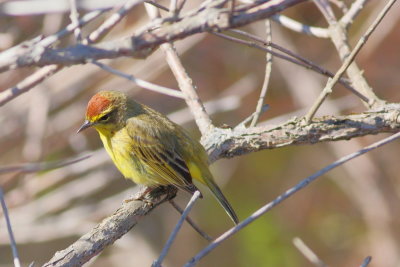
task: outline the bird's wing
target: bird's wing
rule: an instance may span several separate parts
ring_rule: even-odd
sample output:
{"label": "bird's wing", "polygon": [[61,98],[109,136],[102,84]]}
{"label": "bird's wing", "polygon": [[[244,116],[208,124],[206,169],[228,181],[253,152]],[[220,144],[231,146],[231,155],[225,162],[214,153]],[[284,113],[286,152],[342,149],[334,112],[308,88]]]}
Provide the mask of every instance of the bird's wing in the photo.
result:
{"label": "bird's wing", "polygon": [[128,120],[126,128],[131,138],[135,141],[132,145],[132,152],[144,165],[149,167],[153,173],[157,174],[159,178],[165,181],[155,181],[156,183],[163,184],[172,184],[189,191],[194,191],[191,189],[192,179],[188,166],[176,149],[176,145],[171,137],[166,134],[157,134],[150,131],[145,122],[134,118]]}

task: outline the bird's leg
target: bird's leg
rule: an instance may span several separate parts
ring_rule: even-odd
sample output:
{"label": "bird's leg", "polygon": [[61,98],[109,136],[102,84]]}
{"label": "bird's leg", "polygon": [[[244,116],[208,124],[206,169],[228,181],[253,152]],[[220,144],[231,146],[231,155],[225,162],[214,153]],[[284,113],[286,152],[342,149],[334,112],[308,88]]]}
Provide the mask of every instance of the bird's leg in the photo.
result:
{"label": "bird's leg", "polygon": [[158,186],[156,187],[142,187],[140,191],[136,194],[130,198],[124,200],[125,204],[126,203],[133,201],[141,201],[145,202],[150,205],[151,205],[155,202],[157,198],[162,197],[162,196],[167,200],[173,199],[176,195],[178,189],[174,186]]}
{"label": "bird's leg", "polygon": [[129,198],[124,200],[125,204],[126,203],[133,201],[140,201],[149,202],[146,199],[149,197],[146,197],[154,188],[151,187],[141,186],[139,192],[138,192],[134,195],[130,197]]}

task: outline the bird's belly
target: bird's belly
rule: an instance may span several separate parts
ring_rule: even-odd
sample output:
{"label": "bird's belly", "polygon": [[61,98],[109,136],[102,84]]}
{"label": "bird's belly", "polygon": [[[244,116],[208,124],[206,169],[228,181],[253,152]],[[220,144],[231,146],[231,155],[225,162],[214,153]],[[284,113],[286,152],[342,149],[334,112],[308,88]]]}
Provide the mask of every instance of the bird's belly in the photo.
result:
{"label": "bird's belly", "polygon": [[160,185],[157,175],[149,170],[146,165],[140,162],[133,154],[128,142],[120,138],[117,140],[115,135],[113,139],[101,136],[104,146],[106,150],[110,156],[112,160],[118,169],[126,179],[130,179],[137,184],[148,186]]}

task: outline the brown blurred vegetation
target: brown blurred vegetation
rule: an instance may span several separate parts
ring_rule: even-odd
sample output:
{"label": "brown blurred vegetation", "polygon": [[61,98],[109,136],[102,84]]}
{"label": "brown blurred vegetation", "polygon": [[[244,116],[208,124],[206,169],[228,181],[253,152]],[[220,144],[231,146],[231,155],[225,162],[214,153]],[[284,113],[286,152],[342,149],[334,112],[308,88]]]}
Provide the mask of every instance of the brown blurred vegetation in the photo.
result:
{"label": "brown blurred vegetation", "polygon": [[[89,159],[59,169],[35,173],[8,173],[0,176],[0,186],[4,189],[19,250],[24,266],[33,261],[39,266],[119,207],[122,201],[135,190],[133,183],[123,179],[105,153],[96,132],[91,130],[77,136],[76,131],[83,120],[86,103],[93,94],[102,89],[122,90],[138,100],[166,114],[199,137],[198,132],[189,112],[176,112],[186,108],[184,101],[141,89],[128,81],[88,64],[69,67],[2,107],[0,115],[0,166],[31,162],[53,161],[91,154]],[[293,237],[299,237],[326,263],[332,266],[358,266],[367,255],[373,256],[372,266],[400,266],[400,224],[400,189],[398,156],[399,146],[397,142],[350,162],[329,174],[274,209],[227,241],[200,262],[199,266],[311,266],[292,244]],[[274,198],[299,181],[338,158],[384,137],[379,135],[328,144],[288,147],[255,153],[237,158],[220,160],[211,167],[217,181],[241,218],[245,218],[261,206]],[[216,125],[226,124],[234,126],[254,111],[262,84],[265,66],[265,54],[252,48],[239,45],[209,34],[198,34],[176,43],[177,49],[204,102],[231,95],[235,97],[217,106],[211,117]],[[399,4],[393,8],[356,59],[376,94],[388,102],[399,102],[400,66],[399,39],[400,33]],[[87,266],[148,266],[156,259],[178,218],[178,213],[168,204],[164,204],[148,216],[132,231],[90,262]],[[275,123],[286,120],[283,116],[309,106],[325,84],[326,78],[279,59],[274,59],[271,82],[266,99],[271,108],[261,116],[262,122],[273,118]],[[3,50],[41,34],[50,35],[70,23],[67,12],[32,16],[0,16],[0,43]],[[336,52],[329,39],[319,39],[293,32],[272,22],[275,42],[333,71],[341,65]],[[144,61],[124,58],[102,61],[122,71],[166,87],[177,88],[177,84],[166,64],[162,51],[157,51]],[[196,204],[191,216],[209,235],[217,236],[231,226],[229,219],[210,194],[203,190],[206,196]],[[164,266],[180,266],[208,243],[185,223],[167,258]],[[329,100],[337,111],[324,104],[318,115],[331,114],[347,114],[365,110],[360,100],[337,85]],[[144,9],[140,7],[135,9],[107,35],[106,40],[129,35],[147,21]],[[385,1],[370,1],[349,30],[353,45],[376,16]],[[289,9],[283,13],[306,24],[325,27],[326,23],[314,5],[308,2]],[[4,89],[14,85],[37,68],[24,68],[0,73],[0,87]],[[0,267],[12,266],[11,252],[3,217],[0,225]],[[244,26],[244,30],[263,36],[264,22]],[[85,35],[111,13],[107,13],[83,30]],[[183,206],[188,200],[188,195],[180,193],[177,201]],[[75,43],[72,36],[58,44],[64,46]],[[187,9],[196,4],[188,0]],[[348,6],[353,1],[344,1]]]}

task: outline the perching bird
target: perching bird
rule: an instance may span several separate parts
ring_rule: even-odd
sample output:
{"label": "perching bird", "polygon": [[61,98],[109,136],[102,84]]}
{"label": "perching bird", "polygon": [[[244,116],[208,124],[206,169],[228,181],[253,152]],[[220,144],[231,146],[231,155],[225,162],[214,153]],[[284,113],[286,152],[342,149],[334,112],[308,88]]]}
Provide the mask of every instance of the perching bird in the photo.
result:
{"label": "perching bird", "polygon": [[180,126],[176,124],[160,113],[129,98],[123,93],[116,91],[101,91],[93,96],[89,102],[87,108],[85,121],[78,131],[79,132],[91,126],[97,130],[105,148],[116,166],[125,177],[132,180],[137,184],[144,185],[151,188],[166,185],[173,185],[192,194],[198,189],[192,182],[193,179],[207,186],[236,225],[239,219],[233,209],[214,181],[208,166],[208,156],[202,145],[194,139]]}

